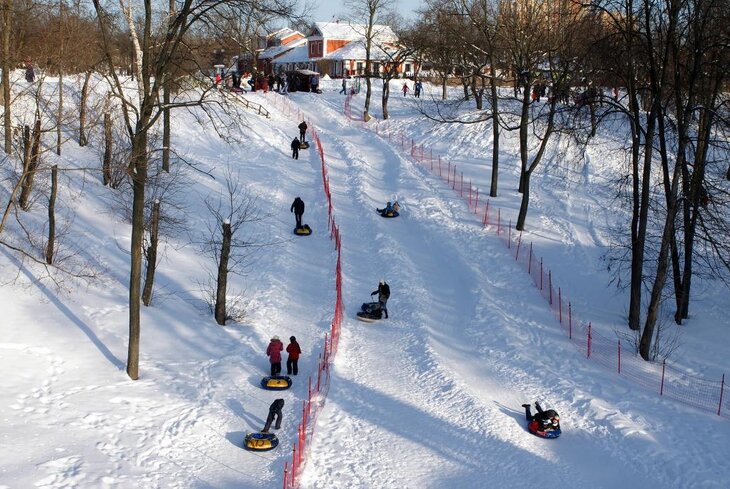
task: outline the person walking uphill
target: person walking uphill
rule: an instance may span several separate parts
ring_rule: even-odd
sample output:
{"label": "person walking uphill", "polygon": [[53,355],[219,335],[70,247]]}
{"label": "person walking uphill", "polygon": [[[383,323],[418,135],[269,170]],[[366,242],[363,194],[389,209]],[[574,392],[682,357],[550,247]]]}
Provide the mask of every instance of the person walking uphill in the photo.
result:
{"label": "person walking uphill", "polygon": [[300,147],[300,143],[299,139],[295,137],[291,143],[292,154],[292,158],[298,160],[299,151]]}
{"label": "person walking uphill", "polygon": [[282,410],[285,403],[283,399],[277,399],[269,406],[269,411],[264,428],[260,431],[263,433],[268,433],[272,423],[276,416],[276,423],[273,429],[281,429],[281,424],[283,415]]}
{"label": "person walking uphill", "polygon": [[278,336],[273,336],[267,348],[266,353],[269,358],[271,365],[271,376],[277,376],[281,371],[281,353],[283,350],[283,344],[280,340]]}
{"label": "person walking uphill", "polygon": [[306,134],[308,127],[308,126],[305,121],[302,121],[298,126],[300,132],[300,136],[299,139],[302,143],[306,141]]}
{"label": "person walking uphill", "polygon": [[292,212],[295,214],[296,224],[296,228],[298,229],[302,227],[301,219],[305,209],[305,205],[303,201],[300,197],[296,197],[293,202],[290,208],[290,212]]}
{"label": "person walking uphill", "polygon": [[295,336],[290,336],[290,343],[286,349],[288,356],[286,364],[287,366],[287,375],[298,375],[298,360],[301,353],[301,348],[296,340]]}
{"label": "person walking uphill", "polygon": [[377,290],[372,292],[370,296],[378,294],[378,300],[380,307],[386,318],[388,318],[387,302],[389,298],[390,294],[390,290],[389,285],[384,281],[386,280],[381,280]]}

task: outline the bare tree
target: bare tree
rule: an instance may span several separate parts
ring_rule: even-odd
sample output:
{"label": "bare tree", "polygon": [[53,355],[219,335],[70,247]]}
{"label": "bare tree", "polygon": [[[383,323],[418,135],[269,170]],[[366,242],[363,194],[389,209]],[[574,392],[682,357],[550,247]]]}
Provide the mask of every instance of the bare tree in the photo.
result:
{"label": "bare tree", "polygon": [[259,234],[252,225],[260,222],[267,217],[258,207],[258,198],[241,185],[240,175],[234,175],[229,168],[226,180],[226,193],[214,198],[206,199],[205,204],[213,219],[209,226],[209,237],[204,246],[204,252],[213,258],[216,265],[215,280],[215,300],[213,309],[216,322],[220,325],[225,325],[227,320],[239,318],[242,312],[232,313],[228,308],[229,287],[228,286],[229,274],[243,274],[251,263],[255,253],[263,246],[270,244],[258,238]]}
{"label": "bare tree", "polygon": [[155,16],[152,0],[143,0],[136,2],[120,0],[119,4],[133,48],[134,60],[132,66],[136,83],[136,96],[130,100],[124,88],[124,82],[118,74],[112,34],[114,13],[102,4],[101,0],[93,0],[114,95],[121,101],[126,128],[132,149],[127,171],[133,183],[133,200],[129,297],[129,341],[127,365],[127,374],[135,381],[139,376],[140,316],[142,251],[145,229],[144,217],[145,209],[145,194],[148,172],[148,143],[150,130],[166,109],[182,106],[199,105],[203,102],[205,91],[202,98],[164,105],[159,102],[163,99],[161,92],[166,73],[171,72],[174,64],[180,62],[179,54],[187,48],[185,40],[196,27],[205,25],[213,12],[227,9],[233,14],[243,11],[248,7],[256,6],[257,10],[283,15],[290,15],[294,4],[288,0],[185,0],[178,4],[173,16],[156,31],[154,26]]}
{"label": "bare tree", "polygon": [[[372,77],[378,75],[372,73],[372,56],[375,44],[381,35],[385,26],[377,24],[378,16],[385,16],[393,6],[393,0],[348,0],[344,3],[350,10],[350,14],[353,21],[354,28],[359,29],[361,25],[364,31],[360,33],[364,35],[365,53],[365,57],[366,98],[365,96],[363,119],[367,122],[370,118],[369,111],[372,92]],[[363,18],[366,20],[365,25],[361,24]]]}

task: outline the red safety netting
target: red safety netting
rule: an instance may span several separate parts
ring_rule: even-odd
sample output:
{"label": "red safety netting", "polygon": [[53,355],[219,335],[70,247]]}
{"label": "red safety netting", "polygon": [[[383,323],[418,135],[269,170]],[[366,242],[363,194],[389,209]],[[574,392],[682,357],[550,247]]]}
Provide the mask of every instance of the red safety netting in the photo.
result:
{"label": "red safety netting", "polygon": [[492,207],[480,192],[452,163],[413,139],[385,124],[376,123],[366,126],[374,129],[376,133],[390,142],[392,146],[401,148],[402,152],[440,178],[464,201],[485,229],[491,232],[504,243],[515,260],[531,277],[536,288],[547,303],[572,344],[590,359],[645,388],[686,404],[730,419],[730,402],[724,390],[724,373],[720,380],[712,381],[687,375],[668,365],[645,361],[634,351],[622,351],[621,341],[605,337],[594,331],[591,322],[579,319],[564,291],[555,283],[552,272],[536,254],[532,243],[522,242],[522,233],[513,229],[511,219],[504,215],[501,209]]}
{"label": "red safety netting", "polygon": [[[335,302],[331,329],[325,336],[322,351],[319,355],[316,379],[310,376],[308,380],[308,396],[302,403],[301,419],[298,428],[298,438],[293,447],[291,459],[285,463],[283,477],[283,489],[290,489],[298,487],[298,478],[306,461],[307,454],[314,434],[317,418],[324,404],[330,386],[330,367],[338,348],[343,313],[341,261],[341,237],[334,215],[327,168],[323,146],[314,125],[308,120],[310,131],[320,157],[323,188],[328,207],[328,229],[336,251],[335,276]],[[302,111],[291,104],[287,98],[271,92],[274,105],[288,115],[295,114],[297,120],[302,120]]]}

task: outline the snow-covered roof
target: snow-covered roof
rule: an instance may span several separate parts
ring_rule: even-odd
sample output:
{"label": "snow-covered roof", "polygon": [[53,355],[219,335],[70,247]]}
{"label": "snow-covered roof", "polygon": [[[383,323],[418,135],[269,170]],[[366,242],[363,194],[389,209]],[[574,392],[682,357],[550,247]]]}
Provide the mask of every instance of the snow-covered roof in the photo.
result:
{"label": "snow-covered roof", "polygon": [[[311,36],[320,36],[327,39],[355,40],[364,37],[367,30],[367,26],[363,24],[358,24],[343,22],[316,22],[309,34]],[[398,38],[389,26],[383,25],[374,25],[372,31],[376,33],[376,37],[382,41],[390,41]]]}
{"label": "snow-covered roof", "polygon": [[308,48],[306,43],[299,45],[280,56],[275,59],[276,63],[295,63],[308,62],[312,60],[309,57]]}
{"label": "snow-covered roof", "polygon": [[[353,41],[342,47],[330,53],[325,57],[326,59],[341,60],[364,60],[366,57],[366,51],[364,39],[359,39]],[[370,59],[376,61],[388,61],[393,59],[393,55],[396,50],[396,48],[385,47],[388,49],[388,53],[379,45],[371,45]]]}
{"label": "snow-covered roof", "polygon": [[272,46],[261,51],[258,55],[258,59],[271,59],[276,58],[288,52],[301,46],[305,46],[306,49],[307,39],[300,39],[285,45]]}

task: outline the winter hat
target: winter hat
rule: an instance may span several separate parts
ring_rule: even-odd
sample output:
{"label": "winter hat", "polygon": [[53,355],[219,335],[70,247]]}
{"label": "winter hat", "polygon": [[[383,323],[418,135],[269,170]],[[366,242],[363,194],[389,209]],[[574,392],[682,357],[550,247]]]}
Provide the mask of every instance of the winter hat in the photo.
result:
{"label": "winter hat", "polygon": [[279,336],[275,335],[270,339],[274,340],[278,340],[276,341],[280,340]]}
{"label": "winter hat", "polygon": [[293,341],[297,341],[296,340],[295,336],[291,336],[290,339],[290,341],[295,342]]}

